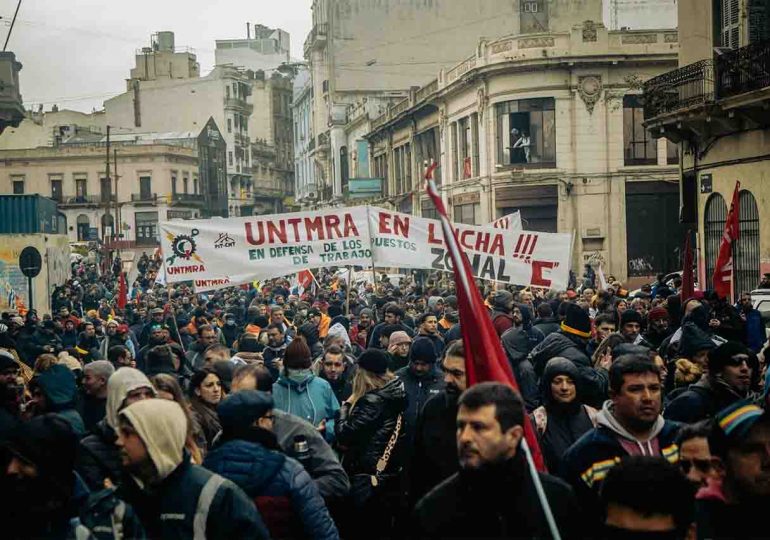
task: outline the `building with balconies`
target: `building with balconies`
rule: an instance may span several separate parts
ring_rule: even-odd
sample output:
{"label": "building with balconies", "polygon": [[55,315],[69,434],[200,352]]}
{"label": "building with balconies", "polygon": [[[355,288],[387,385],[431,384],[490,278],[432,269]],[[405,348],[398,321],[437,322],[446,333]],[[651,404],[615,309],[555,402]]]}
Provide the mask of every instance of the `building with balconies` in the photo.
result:
{"label": "building with balconies", "polygon": [[13,194],[36,193],[51,197],[59,203],[59,209],[67,217],[69,241],[83,241],[91,239],[95,230],[98,238],[123,249],[156,246],[158,242],[158,221],[227,215],[227,197],[224,141],[214,121],[210,120],[200,132],[181,132],[114,134],[110,139],[110,176],[105,175],[106,135],[93,131],[72,130],[72,135],[64,138],[55,138],[52,145],[0,150],[0,191]]}
{"label": "building with balconies", "polygon": [[698,273],[703,288],[713,288],[712,278],[726,219],[736,182],[740,182],[739,207],[740,234],[734,245],[733,257],[735,294],[751,290],[759,284],[761,274],[770,272],[770,208],[762,202],[770,199],[770,24],[770,0],[679,0],[680,42],[679,67],[645,82],[642,97],[646,127],[654,138],[664,138],[679,146],[681,157],[681,222],[697,233]]}
{"label": "building with balconies", "polygon": [[[605,273],[623,279],[646,279],[657,272],[680,268],[679,253],[684,233],[678,221],[679,158],[676,145],[652,138],[643,126],[640,83],[676,67],[678,44],[677,30],[608,30],[601,22],[601,2],[581,2],[586,11],[577,13],[569,26],[563,18],[557,26],[537,33],[515,34],[482,41],[463,60],[436,73],[437,78],[409,91],[408,96],[369,120],[370,131],[355,142],[368,141],[368,157],[365,144],[355,144],[357,164],[348,151],[348,164],[341,171],[358,171],[347,180],[351,205],[366,200],[404,212],[435,219],[435,208],[425,193],[422,180],[425,164],[435,160],[439,165],[434,175],[451,218],[458,223],[482,225],[518,210],[526,230],[575,233],[572,268],[582,268],[585,263],[601,263]],[[362,157],[369,164],[369,178],[361,178]],[[361,115],[351,108],[350,117]]]}

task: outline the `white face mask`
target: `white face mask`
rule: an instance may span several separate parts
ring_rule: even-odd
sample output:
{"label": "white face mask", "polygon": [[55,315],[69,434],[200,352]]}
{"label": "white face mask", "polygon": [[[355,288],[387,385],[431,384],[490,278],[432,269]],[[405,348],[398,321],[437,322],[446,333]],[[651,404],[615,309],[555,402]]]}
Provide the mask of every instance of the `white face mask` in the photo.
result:
{"label": "white face mask", "polygon": [[313,374],[311,368],[296,370],[287,368],[287,377],[291,380],[298,383],[304,382],[307,378]]}

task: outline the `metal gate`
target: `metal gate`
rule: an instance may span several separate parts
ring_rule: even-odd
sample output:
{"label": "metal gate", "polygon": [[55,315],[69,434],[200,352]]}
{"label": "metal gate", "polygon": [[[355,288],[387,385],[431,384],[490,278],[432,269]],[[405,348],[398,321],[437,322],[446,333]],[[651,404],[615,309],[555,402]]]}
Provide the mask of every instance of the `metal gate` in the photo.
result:
{"label": "metal gate", "polygon": [[727,207],[724,199],[719,193],[715,193],[710,196],[705,205],[704,228],[705,258],[705,289],[713,289],[713,274],[726,221],[727,211]]}
{"label": "metal gate", "polygon": [[758,209],[755,199],[750,191],[742,190],[739,195],[739,237],[734,246],[735,251],[734,258],[736,271],[735,280],[735,292],[736,296],[745,291],[752,291],[759,284],[760,264],[760,229]]}

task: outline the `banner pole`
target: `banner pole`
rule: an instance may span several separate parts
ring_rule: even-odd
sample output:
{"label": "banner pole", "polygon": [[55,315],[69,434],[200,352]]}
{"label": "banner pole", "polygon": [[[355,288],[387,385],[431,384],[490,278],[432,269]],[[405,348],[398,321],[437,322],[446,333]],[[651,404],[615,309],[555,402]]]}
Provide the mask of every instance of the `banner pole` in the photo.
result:
{"label": "banner pole", "polygon": [[346,296],[346,302],[345,313],[346,317],[349,317],[350,311],[350,293],[351,287],[350,285],[352,281],[352,266],[348,266],[348,278],[346,284],[346,288],[345,292]]}

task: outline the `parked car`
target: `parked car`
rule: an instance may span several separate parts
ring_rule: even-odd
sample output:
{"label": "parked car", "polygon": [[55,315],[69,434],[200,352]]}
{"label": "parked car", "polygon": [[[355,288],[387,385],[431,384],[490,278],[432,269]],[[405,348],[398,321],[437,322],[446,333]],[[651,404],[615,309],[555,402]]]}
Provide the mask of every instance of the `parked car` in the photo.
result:
{"label": "parked car", "polygon": [[757,289],[752,291],[751,292],[752,306],[759,311],[764,325],[766,329],[766,335],[770,338],[770,289]]}

